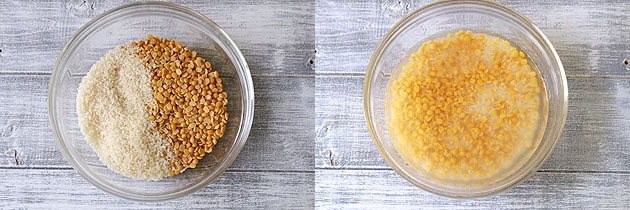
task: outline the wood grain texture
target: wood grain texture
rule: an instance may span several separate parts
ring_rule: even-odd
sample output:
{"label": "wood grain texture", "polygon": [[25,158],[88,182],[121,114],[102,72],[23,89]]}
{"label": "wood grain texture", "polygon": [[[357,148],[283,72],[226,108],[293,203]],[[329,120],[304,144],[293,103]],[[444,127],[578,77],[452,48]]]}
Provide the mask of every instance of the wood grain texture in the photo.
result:
{"label": "wood grain texture", "polygon": [[467,200],[450,199],[432,195],[410,184],[392,170],[382,158],[373,143],[367,129],[363,112],[362,89],[367,64],[376,45],[389,28],[406,14],[432,1],[416,0],[385,0],[373,1],[351,0],[317,0],[315,22],[317,61],[315,88],[316,148],[316,208],[327,209],[530,209],[535,208],[628,209],[630,204],[628,187],[630,172],[630,133],[627,129],[630,125],[630,73],[622,63],[630,54],[628,19],[630,8],[619,6],[626,2],[614,1],[586,1],[574,2],[552,1],[497,1],[519,11],[532,20],[548,37],[558,52],[568,76],[569,104],[567,119],[563,134],[550,158],[532,178],[505,192],[486,198]]}
{"label": "wood grain texture", "polygon": [[[522,13],[538,25],[555,46],[569,76],[569,112],[563,135],[549,160],[532,178],[501,194],[483,199],[465,200],[448,199],[429,194],[410,184],[390,169],[377,152],[367,131],[363,115],[361,92],[366,65],[376,44],[391,26],[406,14],[431,1],[423,0],[291,0],[269,1],[228,0],[212,1],[188,0],[175,2],[193,9],[211,18],[227,32],[240,48],[249,63],[254,79],[256,102],[254,122],[248,141],[237,159],[225,173],[207,187],[186,197],[162,203],[140,203],[128,201],[108,194],[94,187],[73,171],[58,151],[49,125],[46,101],[49,76],[57,56],[68,40],[81,26],[100,13],[130,1],[77,0],[51,1],[21,0],[0,1],[0,91],[0,147],[0,208],[70,209],[101,208],[118,208],[141,209],[171,208],[311,209],[361,209],[380,208],[408,209],[427,208],[445,209],[476,208],[522,209],[541,208],[630,208],[630,130],[630,74],[621,63],[630,56],[629,31],[630,10],[623,1],[522,1],[498,0]],[[308,62],[316,57],[317,70]]]}
{"label": "wood grain texture", "polygon": [[0,208],[23,209],[102,209],[113,208],[136,209],[177,209],[182,208],[207,209],[241,209],[245,208],[254,209],[311,209],[314,204],[314,173],[278,172],[227,172],[209,185],[199,191],[188,196],[169,201],[157,203],[143,203],[130,201],[110,195],[93,186],[72,170],[59,170],[19,169],[20,173],[16,173],[16,169],[0,169],[0,173],[3,177],[0,181]]}
{"label": "wood grain texture", "polygon": [[273,1],[248,1],[244,0],[228,1],[173,1],[201,13],[213,20],[225,30],[240,48],[247,60],[254,80],[256,102],[254,121],[248,141],[236,160],[225,173],[207,187],[189,196],[163,203],[140,203],[128,201],[108,194],[92,186],[75,172],[58,151],[49,124],[46,99],[50,74],[59,53],[69,39],[82,25],[103,12],[131,1],[74,0],[54,1],[11,1],[0,1],[0,63],[0,110],[0,172],[3,178],[0,182],[0,208],[71,209],[102,208],[152,209],[161,208],[196,208],[309,209],[314,207],[314,96],[313,64],[308,62],[314,57],[314,1],[289,0]]}
{"label": "wood grain texture", "polygon": [[[553,153],[541,170],[594,172],[601,171],[610,171],[630,173],[630,112],[630,81],[622,79],[617,80],[596,78],[569,78],[568,83],[569,93],[569,101],[567,119],[562,135]],[[384,169],[389,167],[380,156],[368,133],[363,112],[362,89],[363,77],[331,76],[318,76],[316,80],[315,103],[317,133],[316,144],[317,151],[315,163],[317,168],[370,169]]]}
{"label": "wood grain texture", "polygon": [[[179,1],[175,2],[199,12],[213,20],[227,32],[244,54],[254,75],[310,75],[314,73],[312,66],[309,61],[314,55],[314,1],[252,1],[240,0],[236,1],[224,0],[222,1]],[[54,1],[30,1],[0,1],[0,18],[4,23],[0,25],[0,73],[50,73],[59,54],[66,43],[77,30],[94,17],[108,10],[131,1],[110,1],[94,0],[82,1],[76,0]]]}
{"label": "wood grain texture", "polygon": [[[256,103],[254,121],[248,141],[230,169],[263,170],[313,171],[314,132],[313,93],[314,80],[307,78],[270,78],[254,78]],[[0,168],[66,168],[70,166],[58,150],[50,127],[47,105],[47,95],[49,76],[0,76],[0,111]]]}
{"label": "wood grain texture", "polygon": [[[630,54],[630,26],[627,21],[630,17],[630,8],[626,7],[619,1],[546,1],[542,0],[528,1],[518,1],[500,0],[497,1],[517,10],[534,22],[550,40],[556,49],[564,65],[567,75],[616,76],[630,77],[630,71],[626,70],[622,63]],[[352,73],[361,74],[365,73],[369,59],[376,45],[389,28],[402,18],[406,14],[432,1],[406,0],[390,0],[372,1],[350,0],[339,1],[335,0],[317,0],[316,5],[315,27],[317,54],[317,73]]]}
{"label": "wood grain texture", "polygon": [[437,196],[426,192],[410,184],[392,170],[322,170],[316,172],[316,180],[339,180],[335,182],[316,182],[316,208],[321,209],[626,209],[630,208],[630,191],[627,186],[630,185],[630,174],[595,174],[555,173],[539,172],[517,186],[500,194],[484,198],[472,199],[454,199]]}

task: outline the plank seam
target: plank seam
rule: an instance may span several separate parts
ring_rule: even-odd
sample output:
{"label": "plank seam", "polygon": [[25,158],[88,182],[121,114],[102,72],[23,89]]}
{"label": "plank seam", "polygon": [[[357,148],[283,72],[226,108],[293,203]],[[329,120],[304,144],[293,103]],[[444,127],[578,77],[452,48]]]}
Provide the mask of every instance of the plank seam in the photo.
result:
{"label": "plank seam", "polygon": [[[287,75],[283,75],[261,74],[252,74],[253,79],[254,78],[308,78],[315,78],[315,74],[309,74]],[[51,73],[37,72],[0,72],[0,76],[51,76]],[[82,77],[86,75],[84,74],[79,74],[75,75],[71,75],[71,77]]]}
{"label": "plank seam", "polygon": [[[630,80],[630,75],[626,76],[616,75],[567,75],[566,77],[570,79],[605,79],[624,80]],[[364,77],[366,73],[335,73],[326,72],[322,73],[316,73],[315,75],[316,79],[318,77],[328,78],[335,77]]]}
{"label": "plank seam", "polygon": [[[544,170],[539,170],[535,173],[553,173],[576,174],[629,174],[630,176],[630,171],[620,171],[604,170],[600,171],[588,170],[548,170],[542,169]],[[352,171],[394,171],[390,168],[332,168],[316,167],[316,171],[345,171],[343,170]]]}
{"label": "plank seam", "polygon": [[[245,169],[228,169],[224,172],[245,173],[300,173],[304,174],[315,173],[315,170],[265,170]],[[66,170],[75,170],[71,167],[24,167],[4,166],[0,166],[0,170],[61,170],[59,171]]]}

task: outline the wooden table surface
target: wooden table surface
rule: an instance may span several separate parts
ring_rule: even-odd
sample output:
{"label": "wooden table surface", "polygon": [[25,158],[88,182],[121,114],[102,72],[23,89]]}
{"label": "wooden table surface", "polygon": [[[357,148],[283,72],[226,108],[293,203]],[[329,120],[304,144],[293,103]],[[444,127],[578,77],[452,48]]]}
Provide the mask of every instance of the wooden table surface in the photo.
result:
{"label": "wooden table surface", "polygon": [[377,43],[387,30],[405,15],[431,1],[405,0],[386,0],[376,1],[354,0],[337,1],[333,0],[317,0],[315,12],[315,35],[317,54],[315,86],[316,155],[315,162],[315,204],[323,209],[340,208],[416,209],[421,208],[459,209],[514,208],[565,208],[580,209],[607,208],[630,209],[630,73],[622,63],[630,54],[630,9],[625,1],[565,1],[559,0],[497,1],[519,11],[532,20],[547,36],[555,47],[565,67],[568,83],[569,97],[567,121],[561,138],[551,156],[536,174],[516,187],[491,197],[469,200],[448,199],[430,194],[412,185],[395,173],[379,154],[372,142],[365,123],[362,107],[362,86],[369,58]]}
{"label": "wooden table surface", "polygon": [[566,70],[569,90],[569,108],[566,125],[559,143],[550,158],[534,176],[512,189],[491,197],[468,200],[449,199],[429,194],[410,184],[395,173],[379,155],[367,131],[363,115],[361,94],[366,65],[376,44],[389,28],[405,14],[429,2],[413,0],[279,0],[265,0],[175,1],[210,17],[232,37],[247,59],[254,81],[256,102],[254,121],[249,139],[237,159],[221,177],[200,191],[179,199],[158,203],[142,203],[130,201],[108,194],[94,187],[74,171],[58,150],[49,123],[47,109],[47,92],[50,75],[57,57],[64,45],[81,26],[98,14],[127,2],[65,0],[56,2],[35,0],[17,1],[0,1],[0,158],[0,208],[69,209],[102,208],[160,208],[321,209],[512,208],[630,208],[630,73],[623,64],[623,60],[630,57],[630,10],[624,1],[499,1],[519,11],[536,23],[556,47]]}
{"label": "wooden table surface", "polygon": [[314,94],[314,70],[308,61],[315,56],[314,37],[314,2],[229,0],[219,1],[186,1],[175,2],[200,12],[213,20],[227,32],[239,47],[247,60],[253,77],[256,98],[254,122],[247,142],[240,154],[228,170],[215,181],[201,190],[188,196],[162,203],[142,203],[130,201],[108,194],[96,188],[75,172],[58,150],[50,126],[47,109],[47,91],[51,73],[58,55],[71,36],[86,22],[105,11],[127,3],[116,1],[50,1],[29,0],[25,1],[0,1],[0,178],[0,208],[69,209],[107,208],[149,209],[198,208],[210,209],[241,208],[253,209],[268,208],[313,208],[314,204]]}

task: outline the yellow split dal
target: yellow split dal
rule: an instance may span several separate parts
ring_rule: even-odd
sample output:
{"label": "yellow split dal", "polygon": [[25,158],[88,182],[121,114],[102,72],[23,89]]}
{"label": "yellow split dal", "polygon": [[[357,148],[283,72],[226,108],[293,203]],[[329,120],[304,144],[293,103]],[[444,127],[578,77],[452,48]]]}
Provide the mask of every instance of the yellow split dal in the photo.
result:
{"label": "yellow split dal", "polygon": [[417,171],[428,177],[440,182],[461,183],[468,185],[473,182],[479,184],[506,176],[505,171],[515,170],[534,151],[542,136],[541,130],[544,125],[546,114],[541,107],[546,105],[544,86],[540,82],[540,78],[528,63],[525,53],[511,46],[509,42],[496,37],[463,30],[440,39],[424,42],[420,48],[401,63],[402,68],[397,69],[387,87],[385,113],[388,131],[393,140],[394,146],[402,158]]}

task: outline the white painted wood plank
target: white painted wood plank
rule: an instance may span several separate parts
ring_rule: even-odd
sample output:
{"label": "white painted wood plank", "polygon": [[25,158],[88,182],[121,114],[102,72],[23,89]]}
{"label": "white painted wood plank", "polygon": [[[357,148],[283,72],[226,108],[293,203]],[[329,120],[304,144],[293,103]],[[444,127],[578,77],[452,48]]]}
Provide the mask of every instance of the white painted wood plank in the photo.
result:
{"label": "white painted wood plank", "polygon": [[[540,0],[530,1],[500,0],[499,2],[515,9],[533,21],[548,37],[556,49],[564,65],[567,75],[630,76],[630,71],[625,70],[622,61],[630,56],[630,25],[627,21],[630,17],[630,8],[623,6],[625,2],[613,1],[548,1]],[[376,1],[346,0],[342,1],[332,0],[316,0],[315,28],[317,55],[317,73],[365,73],[368,61],[377,43],[387,31],[392,26],[406,14],[432,1],[420,0],[390,0]]]}
{"label": "white painted wood plank", "polygon": [[[235,169],[260,170],[289,170],[312,171],[314,166],[314,135],[313,88],[314,82],[312,78],[272,78],[254,78],[256,103],[254,121],[249,138],[240,154],[230,168]],[[39,168],[44,167],[54,168],[70,166],[58,150],[48,121],[47,95],[49,76],[0,76],[0,102],[0,167],[25,168],[35,167]]]}
{"label": "white painted wood plank", "polygon": [[424,191],[408,182],[391,170],[317,170],[315,177],[317,181],[315,192],[316,200],[316,208],[321,209],[535,209],[539,208],[548,209],[630,209],[630,175],[610,173],[598,174],[552,173],[540,172],[513,188],[499,194],[485,198],[471,199],[454,199],[437,196]]}
{"label": "white painted wood plank", "polygon": [[3,174],[0,184],[0,208],[21,209],[25,208],[34,209],[101,209],[108,208],[143,209],[178,209],[182,208],[215,209],[311,209],[314,205],[314,173],[276,172],[226,172],[213,182],[199,191],[188,196],[169,201],[157,203],[143,203],[130,201],[108,194],[93,186],[72,170],[5,169],[0,169],[0,174]]}
{"label": "white painted wood plank", "polygon": [[[224,0],[220,1],[178,1],[174,2],[200,12],[213,20],[227,32],[244,54],[253,74],[276,75],[308,75],[313,74],[312,66],[307,61],[314,55],[314,1],[287,0],[281,1],[271,1]],[[75,32],[92,18],[108,10],[131,1],[110,1],[96,0],[80,1],[76,0],[58,1],[43,1],[29,0],[27,1],[0,1],[0,19],[4,22],[0,26],[0,72],[23,73],[50,73],[59,54],[66,43]]]}
{"label": "white painted wood plank", "polygon": [[[562,135],[556,148],[546,163],[542,166],[541,170],[584,171],[617,171],[630,172],[630,114],[630,80],[620,80],[589,78],[569,78],[568,83],[569,93],[569,103],[567,121]],[[316,141],[316,168],[329,168],[380,169],[389,168],[378,152],[368,132],[363,112],[362,91],[363,77],[325,76],[316,76],[315,104],[317,136]]]}
{"label": "white painted wood plank", "polygon": [[254,124],[247,143],[238,157],[228,171],[208,187],[187,197],[165,203],[149,204],[132,202],[109,195],[95,188],[74,172],[57,150],[49,125],[46,101],[49,76],[44,75],[51,72],[58,54],[69,39],[83,24],[102,12],[131,1],[102,1],[98,0],[46,2],[31,1],[0,1],[0,18],[4,21],[0,26],[0,75],[0,114],[0,168],[3,178],[0,182],[0,208],[70,209],[105,208],[153,209],[158,208],[200,208],[309,209],[313,207],[314,175],[314,126],[312,65],[307,62],[314,56],[314,1],[297,1],[293,0],[277,1],[176,1],[211,18],[227,32],[241,49],[247,60],[253,75],[256,92],[256,102]]}
{"label": "white painted wood plank", "polygon": [[[0,165],[4,180],[0,180],[0,208],[57,208],[124,207],[133,209],[186,207],[201,208],[311,208],[316,195],[319,208],[443,208],[577,208],[590,207],[629,208],[628,174],[630,163],[628,127],[630,123],[630,83],[625,80],[574,78],[569,80],[570,95],[569,116],[562,139],[552,156],[537,175],[515,188],[500,195],[478,200],[453,200],[430,195],[409,184],[388,168],[374,148],[366,129],[361,105],[362,77],[372,50],[386,30],[408,12],[428,2],[412,0],[392,1],[323,0],[311,1],[288,0],[280,1],[195,1],[179,2],[213,19],[229,33],[246,56],[255,77],[256,99],[255,121],[247,144],[228,172],[203,190],[181,199],[161,204],[149,204],[130,202],[107,194],[93,187],[73,171],[58,152],[49,128],[46,107],[47,76],[0,76],[0,128]],[[629,9],[614,1],[551,2],[539,1],[500,1],[520,11],[538,24],[556,46],[569,75],[627,76],[630,72],[621,69],[621,60],[629,55]],[[0,1],[0,16],[5,24],[0,24],[0,73],[21,74],[49,74],[59,52],[73,33],[92,17],[123,2],[69,0],[64,2]],[[314,82],[312,66],[307,63],[313,54],[314,42],[318,46],[317,73],[350,73],[358,76],[323,77]],[[318,167],[316,175],[311,174],[314,164]],[[338,170],[350,168],[359,170]]]}

